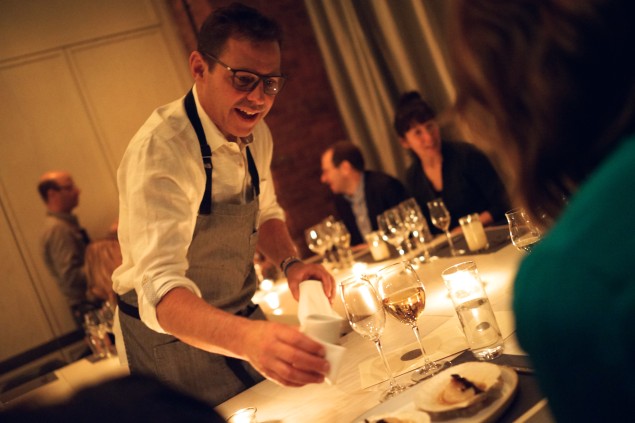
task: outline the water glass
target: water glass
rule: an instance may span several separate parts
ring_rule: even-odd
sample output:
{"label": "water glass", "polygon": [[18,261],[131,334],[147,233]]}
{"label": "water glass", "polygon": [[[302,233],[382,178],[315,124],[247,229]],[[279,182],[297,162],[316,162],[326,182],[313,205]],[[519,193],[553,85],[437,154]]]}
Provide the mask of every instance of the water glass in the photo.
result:
{"label": "water glass", "polygon": [[476,264],[470,260],[447,268],[442,273],[442,277],[452,300],[470,349],[478,360],[490,360],[502,355],[504,348],[504,341],[492,308],[483,286]]}

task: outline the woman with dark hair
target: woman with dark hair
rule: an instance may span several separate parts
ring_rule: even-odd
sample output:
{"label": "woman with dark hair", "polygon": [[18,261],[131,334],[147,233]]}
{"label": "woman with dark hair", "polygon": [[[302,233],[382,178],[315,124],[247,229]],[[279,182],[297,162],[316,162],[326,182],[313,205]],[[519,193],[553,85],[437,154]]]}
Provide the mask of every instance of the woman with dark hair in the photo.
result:
{"label": "woman with dark hair", "polygon": [[435,119],[436,113],[421,97],[418,92],[412,91],[402,95],[398,103],[394,124],[401,145],[412,153],[413,161],[406,174],[406,184],[412,195],[416,200],[430,221],[426,203],[437,198],[442,198],[452,217],[451,227],[457,226],[459,217],[478,212],[481,222],[485,225],[505,221],[504,213],[509,209],[508,198],[503,185],[496,171],[485,155],[472,145],[464,142],[449,141],[441,139],[439,126]]}
{"label": "woman with dark hair", "polygon": [[631,40],[635,39],[635,3],[629,0],[568,1],[564,0],[534,1],[457,0],[450,21],[455,24],[451,52],[458,92],[456,109],[512,171],[515,202],[544,224],[549,233],[523,261],[515,281],[514,300],[518,339],[533,360],[541,387],[558,422],[623,421],[630,415],[635,392],[632,376],[635,372],[635,279],[631,236],[635,231],[635,45]]}

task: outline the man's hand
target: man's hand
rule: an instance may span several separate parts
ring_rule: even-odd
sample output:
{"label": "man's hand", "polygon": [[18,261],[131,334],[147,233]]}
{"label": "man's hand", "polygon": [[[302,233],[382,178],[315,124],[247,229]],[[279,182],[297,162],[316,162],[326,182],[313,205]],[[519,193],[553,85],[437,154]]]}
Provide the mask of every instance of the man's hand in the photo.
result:
{"label": "man's hand", "polygon": [[302,281],[309,280],[319,280],[322,282],[325,294],[332,303],[336,289],[334,278],[322,265],[316,264],[307,264],[299,261],[292,264],[287,267],[287,277],[289,288],[295,300],[299,301],[299,285]]}
{"label": "man's hand", "polygon": [[268,321],[251,321],[251,326],[244,338],[245,353],[244,358],[257,370],[268,379],[285,386],[298,387],[311,383],[323,383],[325,374],[329,371],[329,364],[325,357],[325,348],[293,327]]}

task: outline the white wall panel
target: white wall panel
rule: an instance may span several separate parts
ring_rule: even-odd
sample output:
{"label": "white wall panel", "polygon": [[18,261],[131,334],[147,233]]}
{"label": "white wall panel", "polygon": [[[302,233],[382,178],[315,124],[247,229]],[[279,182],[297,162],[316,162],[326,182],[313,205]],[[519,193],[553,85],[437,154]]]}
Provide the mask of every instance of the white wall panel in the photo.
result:
{"label": "white wall panel", "polygon": [[6,58],[27,55],[89,40],[111,36],[149,26],[158,24],[159,20],[150,0],[110,0],[106,1],[92,0],[1,0],[0,5],[0,39],[11,42],[0,42],[0,57]]}
{"label": "white wall panel", "polygon": [[182,77],[186,56],[175,57],[171,54],[162,32],[157,28],[100,43],[93,44],[70,50],[70,54],[80,86],[86,98],[88,109],[92,112],[101,140],[107,148],[107,153],[116,169],[131,138],[156,107],[169,102],[185,94],[183,90],[184,84],[189,84]]}
{"label": "white wall panel", "polygon": [[0,285],[2,289],[2,295],[0,295],[0,307],[2,318],[0,325],[0,361],[6,359],[23,351],[36,346],[46,340],[54,338],[53,332],[46,314],[38,296],[30,283],[24,283],[32,280],[28,272],[29,267],[22,257],[16,240],[6,215],[0,204],[0,255],[1,259],[0,264]]}
{"label": "white wall panel", "polygon": [[117,216],[118,204],[115,174],[119,161],[130,139],[153,109],[184,94],[191,84],[187,68],[187,57],[163,0],[85,0],[0,0],[0,108],[0,287],[0,361],[67,333],[75,327],[64,299],[45,267],[40,253],[39,240],[45,209],[35,189],[39,176],[49,169],[64,169],[71,172],[82,192],[76,213],[93,238],[102,238]]}

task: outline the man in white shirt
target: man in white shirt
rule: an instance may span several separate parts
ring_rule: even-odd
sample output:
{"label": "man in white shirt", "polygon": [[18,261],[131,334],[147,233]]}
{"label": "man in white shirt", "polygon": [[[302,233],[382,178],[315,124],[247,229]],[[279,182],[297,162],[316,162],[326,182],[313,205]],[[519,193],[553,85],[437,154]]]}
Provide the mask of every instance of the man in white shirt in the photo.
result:
{"label": "man in white shirt", "polygon": [[321,383],[328,369],[324,348],[292,327],[265,321],[262,312],[250,302],[258,283],[252,263],[256,246],[271,260],[279,264],[287,277],[292,294],[297,300],[299,282],[309,279],[322,280],[326,296],[332,298],[335,288],[332,276],[319,265],[307,264],[296,258],[297,252],[284,221],[284,214],[277,202],[270,170],[272,143],[270,131],[263,120],[286,80],[280,71],[280,30],[277,24],[254,9],[238,4],[216,10],[204,23],[199,34],[198,50],[192,53],[189,62],[195,85],[188,95],[155,111],[132,139],[119,168],[120,212],[119,234],[124,264],[113,273],[114,288],[120,297],[120,318],[127,359],[132,372],[150,373],[216,406],[264,377],[286,386],[302,386],[309,383]]}

